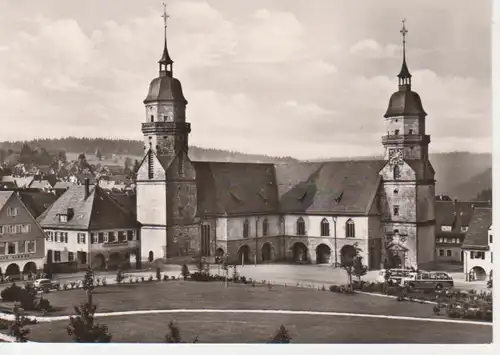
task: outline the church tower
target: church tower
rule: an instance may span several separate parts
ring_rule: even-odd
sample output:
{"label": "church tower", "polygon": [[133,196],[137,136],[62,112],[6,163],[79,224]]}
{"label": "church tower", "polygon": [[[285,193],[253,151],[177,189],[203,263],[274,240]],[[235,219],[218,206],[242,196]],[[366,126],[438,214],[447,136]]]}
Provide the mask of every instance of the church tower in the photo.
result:
{"label": "church tower", "polygon": [[427,115],[423,108],[420,96],[412,90],[411,81],[412,76],[408,68],[406,60],[406,37],[408,32],[404,20],[401,32],[403,39],[403,63],[398,77],[399,85],[398,90],[391,96],[385,118],[387,134],[381,139],[385,150],[385,159],[386,163],[380,173],[383,179],[383,186],[381,194],[382,230],[383,245],[382,256],[386,267],[422,267],[434,261],[435,249],[435,214],[434,210],[435,196],[435,188],[434,171],[429,159],[428,149],[430,141],[430,137],[426,132],[425,120]]}
{"label": "church tower", "polygon": [[164,24],[164,48],[159,64],[159,75],[151,81],[147,95],[144,101],[145,109],[145,118],[142,124],[142,130],[144,137],[144,158],[137,174],[137,219],[142,224],[141,235],[141,261],[145,263],[193,254],[199,243],[199,227],[195,217],[197,200],[196,179],[195,171],[188,156],[188,136],[191,130],[190,124],[186,122],[186,102],[180,81],[173,76],[173,61],[170,56],[167,44],[167,14],[165,9],[163,14]]}

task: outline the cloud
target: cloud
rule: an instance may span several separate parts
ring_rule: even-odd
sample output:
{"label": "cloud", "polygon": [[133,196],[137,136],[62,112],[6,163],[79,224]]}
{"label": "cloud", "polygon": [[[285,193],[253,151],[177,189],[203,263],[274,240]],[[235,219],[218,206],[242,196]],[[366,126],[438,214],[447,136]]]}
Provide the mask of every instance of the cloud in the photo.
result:
{"label": "cloud", "polygon": [[285,102],[284,107],[288,110],[286,111],[290,111],[304,115],[319,115],[319,116],[335,114],[335,111],[326,109],[313,102],[300,104],[295,101],[291,100]]}
{"label": "cloud", "polygon": [[390,58],[397,58],[401,57],[402,47],[397,45],[392,44],[386,45],[382,45],[376,41],[372,39],[365,39],[356,43],[349,48],[349,52],[354,55],[359,55],[364,56],[368,58],[375,58],[379,59]]}

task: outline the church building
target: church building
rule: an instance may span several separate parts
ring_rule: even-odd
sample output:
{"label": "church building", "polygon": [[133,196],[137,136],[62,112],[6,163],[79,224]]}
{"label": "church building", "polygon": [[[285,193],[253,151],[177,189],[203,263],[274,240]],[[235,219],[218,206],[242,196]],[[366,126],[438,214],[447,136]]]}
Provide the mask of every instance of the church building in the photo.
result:
{"label": "church building", "polygon": [[159,62],[159,75],[151,81],[144,103],[145,111],[142,127],[144,138],[144,157],[137,175],[137,218],[141,225],[140,257],[143,263],[158,261],[169,263],[182,263],[191,261],[193,257],[203,256],[212,261],[218,256],[225,256],[234,263],[259,263],[285,261],[300,263],[339,263],[359,249],[364,262],[371,270],[386,267],[424,267],[435,259],[435,188],[434,171],[428,157],[430,138],[426,133],[425,113],[420,97],[411,87],[411,75],[406,62],[406,29],[403,23],[403,62],[398,78],[398,89],[391,97],[384,117],[387,130],[381,141],[385,151],[384,160],[364,160],[309,163],[271,164],[190,161],[188,138],[192,127],[186,120],[186,100],[179,80],[174,77],[173,62],[168,51],[165,21],[165,40],[163,54]]}

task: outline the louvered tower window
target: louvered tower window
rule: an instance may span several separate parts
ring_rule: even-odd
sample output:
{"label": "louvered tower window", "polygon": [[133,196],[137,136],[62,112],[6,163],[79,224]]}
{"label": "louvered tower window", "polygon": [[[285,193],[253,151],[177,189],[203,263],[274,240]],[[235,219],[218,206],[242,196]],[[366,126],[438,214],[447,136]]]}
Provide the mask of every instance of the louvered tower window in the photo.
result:
{"label": "louvered tower window", "polygon": [[149,179],[153,179],[154,175],[153,168],[153,156],[152,152],[149,152],[148,159],[148,177]]}

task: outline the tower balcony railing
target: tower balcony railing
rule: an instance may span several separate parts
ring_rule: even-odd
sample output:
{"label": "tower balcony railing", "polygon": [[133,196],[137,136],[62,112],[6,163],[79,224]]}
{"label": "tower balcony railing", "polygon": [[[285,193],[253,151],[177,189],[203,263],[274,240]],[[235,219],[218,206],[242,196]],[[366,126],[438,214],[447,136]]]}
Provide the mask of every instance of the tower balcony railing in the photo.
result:
{"label": "tower balcony railing", "polygon": [[167,121],[169,122],[162,121],[164,122],[150,122],[142,123],[142,131],[146,133],[152,132],[150,133],[157,132],[185,132],[190,133],[191,129],[190,123],[180,122],[175,122]]}
{"label": "tower balcony railing", "polygon": [[410,144],[414,143],[421,144],[429,144],[430,142],[430,135],[407,134],[402,134],[398,135],[386,135],[382,137],[382,143],[384,144],[389,143],[397,143]]}

